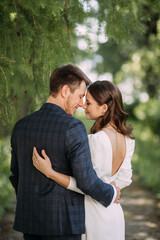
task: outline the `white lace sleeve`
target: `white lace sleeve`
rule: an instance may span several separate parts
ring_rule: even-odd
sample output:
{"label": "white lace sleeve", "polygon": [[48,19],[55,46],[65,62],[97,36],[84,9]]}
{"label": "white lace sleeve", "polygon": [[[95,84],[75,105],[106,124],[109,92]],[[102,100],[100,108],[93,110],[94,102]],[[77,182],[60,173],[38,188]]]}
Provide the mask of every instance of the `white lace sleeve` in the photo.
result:
{"label": "white lace sleeve", "polygon": [[70,176],[70,182],[67,188],[67,189],[77,192],[81,194],[85,194],[77,187],[77,183],[75,179],[75,178]]}
{"label": "white lace sleeve", "polygon": [[129,139],[128,137],[127,142],[127,151],[126,156],[122,165],[120,169],[116,179],[115,180],[117,186],[121,189],[131,184],[132,180],[131,177],[132,179],[132,168],[131,161],[135,147],[135,140]]}

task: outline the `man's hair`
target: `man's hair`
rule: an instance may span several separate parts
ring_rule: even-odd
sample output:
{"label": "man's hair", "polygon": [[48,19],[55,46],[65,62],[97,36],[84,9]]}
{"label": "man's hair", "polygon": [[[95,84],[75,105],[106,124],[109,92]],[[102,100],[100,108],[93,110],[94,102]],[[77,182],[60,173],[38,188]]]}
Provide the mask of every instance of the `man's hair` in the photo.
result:
{"label": "man's hair", "polygon": [[65,85],[68,85],[72,93],[79,87],[83,80],[86,84],[86,86],[90,84],[91,82],[89,78],[76,66],[71,64],[67,64],[69,65],[66,65],[56,68],[51,75],[50,80],[50,95],[53,95],[51,96],[56,97],[61,88]]}

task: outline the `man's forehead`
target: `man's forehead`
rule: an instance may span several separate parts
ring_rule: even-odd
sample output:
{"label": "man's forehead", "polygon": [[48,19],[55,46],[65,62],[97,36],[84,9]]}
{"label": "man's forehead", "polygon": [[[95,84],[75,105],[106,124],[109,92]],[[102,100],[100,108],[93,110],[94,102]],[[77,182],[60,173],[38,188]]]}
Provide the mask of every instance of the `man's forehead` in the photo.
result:
{"label": "man's forehead", "polygon": [[86,86],[85,82],[82,82],[78,88],[76,90],[80,92],[84,92],[85,94],[86,90]]}

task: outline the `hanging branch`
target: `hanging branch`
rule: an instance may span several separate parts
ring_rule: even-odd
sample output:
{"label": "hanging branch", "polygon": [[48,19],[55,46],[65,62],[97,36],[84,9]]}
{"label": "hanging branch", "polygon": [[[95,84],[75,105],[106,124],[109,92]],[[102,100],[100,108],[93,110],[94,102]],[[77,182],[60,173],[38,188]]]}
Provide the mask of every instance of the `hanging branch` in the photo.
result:
{"label": "hanging branch", "polygon": [[64,14],[64,18],[66,22],[67,29],[69,36],[69,41],[71,47],[71,33],[70,26],[67,14],[67,8],[68,2],[69,1],[65,0]]}
{"label": "hanging branch", "polygon": [[37,25],[35,20],[34,15],[32,15],[33,19],[33,22],[36,30],[36,34],[38,34],[38,30]]}
{"label": "hanging branch", "polygon": [[65,55],[67,62],[68,64],[69,62],[69,61],[68,57],[66,53],[66,51],[63,45],[59,39],[56,39],[57,43],[58,42],[62,49]]}
{"label": "hanging branch", "polygon": [[0,65],[0,70],[1,70],[6,82],[6,99],[8,96],[8,81],[4,71],[2,67]]}
{"label": "hanging branch", "polygon": [[20,9],[27,21],[30,25],[34,25],[35,27],[34,21],[32,21],[32,17],[30,13],[29,15],[29,12],[26,11],[17,0],[14,0],[16,7],[17,5],[19,9]]}

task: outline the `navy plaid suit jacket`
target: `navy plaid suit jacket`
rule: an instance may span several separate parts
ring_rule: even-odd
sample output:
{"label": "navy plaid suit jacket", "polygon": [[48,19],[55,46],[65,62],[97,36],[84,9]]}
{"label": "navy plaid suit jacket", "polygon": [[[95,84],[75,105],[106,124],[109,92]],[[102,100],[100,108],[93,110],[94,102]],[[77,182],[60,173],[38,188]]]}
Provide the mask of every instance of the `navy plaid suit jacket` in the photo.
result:
{"label": "navy plaid suit jacket", "polygon": [[85,193],[89,195],[107,207],[112,200],[114,192],[112,186],[104,183],[98,178],[92,166],[86,131],[82,122],[68,115],[63,109],[56,105],[51,103],[45,103],[41,109],[26,117],[17,122],[13,130],[11,141],[12,152],[10,181],[15,189],[17,198],[16,211],[14,225],[14,229],[27,234],[46,235],[56,235],[81,234],[85,232],[85,227],[84,196],[78,193],[65,189],[50,179],[46,177],[33,166],[32,161],[33,146],[37,146],[39,154],[43,148],[51,159],[53,168],[57,171],[75,177],[79,188]]}

